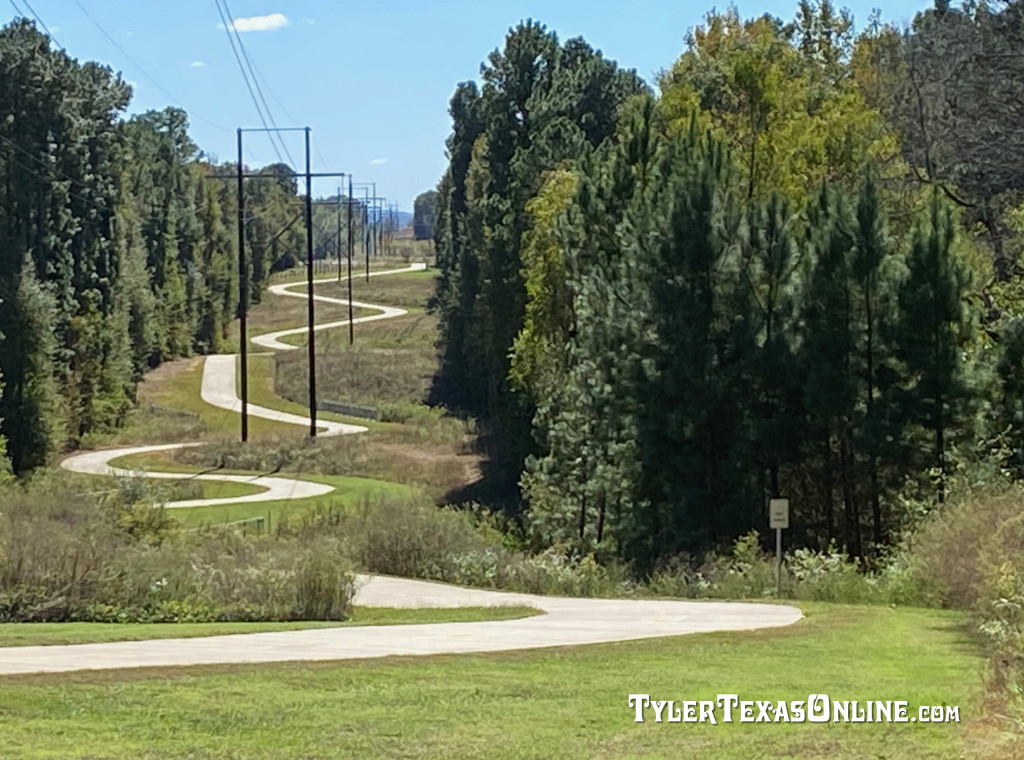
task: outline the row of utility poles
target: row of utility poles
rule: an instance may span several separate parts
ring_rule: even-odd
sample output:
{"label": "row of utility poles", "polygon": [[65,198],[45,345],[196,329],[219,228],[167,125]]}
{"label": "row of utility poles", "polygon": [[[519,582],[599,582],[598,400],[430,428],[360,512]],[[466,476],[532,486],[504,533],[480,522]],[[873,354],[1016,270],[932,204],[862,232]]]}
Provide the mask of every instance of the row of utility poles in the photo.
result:
{"label": "row of utility poles", "polygon": [[238,128],[237,133],[238,161],[237,167],[239,319],[241,388],[241,441],[248,441],[248,347],[247,324],[248,296],[248,265],[245,246],[245,179],[276,180],[280,175],[246,173],[244,166],[243,135],[250,132],[305,132],[305,173],[293,173],[292,178],[305,177],[306,190],[304,204],[306,235],[307,302],[309,381],[309,402],[310,436],[315,438],[317,433],[317,404],[316,379],[313,218],[312,182],[314,178],[339,178],[337,205],[337,234],[338,282],[342,277],[342,184],[347,177],[348,189],[346,202],[348,307],[349,315],[349,342],[354,342],[352,291],[352,261],[355,239],[353,192],[358,188],[363,189],[362,210],[362,240],[365,256],[367,281],[370,275],[370,255],[390,252],[391,235],[397,227],[397,206],[385,205],[387,199],[376,196],[376,183],[353,183],[352,174],[343,172],[312,172],[310,147],[311,131],[309,127],[289,128]]}

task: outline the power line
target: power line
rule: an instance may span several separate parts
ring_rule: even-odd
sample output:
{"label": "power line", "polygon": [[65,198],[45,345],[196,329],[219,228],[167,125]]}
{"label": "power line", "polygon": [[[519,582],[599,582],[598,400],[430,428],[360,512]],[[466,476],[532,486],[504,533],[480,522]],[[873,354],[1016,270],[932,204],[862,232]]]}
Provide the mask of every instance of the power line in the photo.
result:
{"label": "power line", "polygon": [[[279,99],[260,69],[257,67],[255,71],[256,75],[261,79],[269,94],[286,118],[293,123],[299,123],[299,120],[294,117],[280,99]],[[314,141],[314,150],[325,167],[331,164],[325,157],[318,144]]]}
{"label": "power line", "polygon": [[[239,32],[233,21],[233,17],[230,11],[227,0],[221,0],[228,18],[232,20],[229,26],[235,37],[249,71],[257,93],[272,126],[277,129],[277,124],[274,118],[259,81],[262,77],[253,63],[249,55]],[[277,138],[289,159],[290,165],[294,167],[295,161],[281,135],[277,133]]]}
{"label": "power line", "polygon": [[[102,25],[89,12],[79,0],[73,0],[75,4],[82,12],[132,65],[152,84],[164,95],[174,103],[184,108],[181,102],[157,82],[138,61],[134,59]],[[226,132],[232,131],[197,114],[192,114],[199,120],[219,130]]]}
{"label": "power line", "polygon": [[[255,93],[244,64],[235,43],[235,39],[232,33],[232,23],[221,6],[221,0],[214,0],[216,7],[221,18],[237,63],[248,91],[255,106],[260,120],[269,133],[271,129],[261,107],[260,102]],[[281,163],[286,163],[271,132],[270,141],[276,155]]]}
{"label": "power line", "polygon": [[34,10],[28,0],[21,0],[29,10],[32,16],[42,27],[49,38],[53,40],[63,52],[65,49],[50,31],[42,19]]}

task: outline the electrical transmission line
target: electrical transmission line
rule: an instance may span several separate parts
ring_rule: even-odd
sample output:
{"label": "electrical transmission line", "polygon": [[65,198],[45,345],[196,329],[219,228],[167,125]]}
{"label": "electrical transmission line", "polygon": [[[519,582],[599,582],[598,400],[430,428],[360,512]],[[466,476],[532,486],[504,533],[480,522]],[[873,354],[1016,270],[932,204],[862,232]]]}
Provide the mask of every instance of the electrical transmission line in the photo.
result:
{"label": "electrical transmission line", "polygon": [[[64,52],[65,49],[56,38],[39,15],[35,11],[27,0],[21,0],[28,9],[31,15],[39,24],[50,39]],[[27,16],[13,0],[9,1],[19,15],[27,18]]]}
{"label": "electrical transmission line", "polygon": [[247,70],[235,42],[235,37],[232,33],[233,25],[229,11],[225,12],[226,4],[222,8],[222,0],[214,0],[216,7],[221,18],[237,63],[241,72],[248,91],[256,109],[260,120],[264,128],[269,134],[270,142],[281,164],[286,162],[277,143],[274,139],[274,135],[255,92]]}
{"label": "electrical transmission line", "polygon": [[[240,34],[234,23],[227,0],[221,0],[227,16],[231,21],[230,28],[233,32],[249,72],[256,91],[272,126],[277,130],[278,127],[260,84],[262,78],[273,98],[277,99],[265,79],[251,60]],[[278,132],[277,138],[289,160],[289,165],[295,168],[295,162],[285,142]]]}
{"label": "electrical transmission line", "polygon": [[32,16],[42,27],[45,32],[63,52],[65,49],[50,30],[48,28],[43,20],[35,11],[27,0],[21,0],[29,10]]}
{"label": "electrical transmission line", "polygon": [[[143,76],[147,80],[174,103],[184,108],[180,100],[175,97],[148,73],[144,67],[127,52],[99,21],[94,18],[79,0],[72,0],[75,4],[90,21],[107,39]],[[228,132],[232,131],[197,114],[192,114],[199,120],[221,131]]]}

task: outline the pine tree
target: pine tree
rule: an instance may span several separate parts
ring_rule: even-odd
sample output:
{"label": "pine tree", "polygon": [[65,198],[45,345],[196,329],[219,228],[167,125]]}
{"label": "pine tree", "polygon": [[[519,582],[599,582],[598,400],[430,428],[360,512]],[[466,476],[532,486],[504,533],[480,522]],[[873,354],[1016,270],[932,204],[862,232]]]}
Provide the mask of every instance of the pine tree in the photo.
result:
{"label": "pine tree", "polygon": [[[859,385],[853,369],[857,332],[855,312],[856,294],[852,274],[854,239],[849,207],[845,198],[824,185],[816,202],[808,210],[808,248],[811,267],[803,310],[804,338],[800,358],[805,386],[804,400],[810,425],[805,458],[817,463],[812,469],[821,488],[819,500],[824,513],[807,517],[821,545],[840,535],[846,548],[854,557],[862,554],[860,507],[855,477],[854,421]],[[841,496],[843,522],[840,532],[835,505],[836,492]]]}
{"label": "pine tree", "polygon": [[885,339],[885,327],[895,319],[897,288],[902,277],[901,265],[886,230],[886,224],[874,177],[868,172],[859,193],[856,210],[855,245],[852,261],[852,273],[856,290],[855,316],[858,334],[853,371],[862,378],[860,395],[864,399],[855,422],[857,449],[865,456],[868,473],[868,496],[871,508],[872,536],[876,548],[887,542],[886,525],[882,508],[883,492],[887,486],[881,471],[884,462],[899,459],[895,447],[901,436],[902,421],[896,407],[899,377],[892,346]]}
{"label": "pine tree", "polygon": [[963,422],[968,391],[960,354],[962,343],[969,328],[969,320],[964,304],[965,293],[969,284],[969,274],[955,250],[955,223],[947,203],[936,189],[932,195],[927,218],[920,221],[915,231],[907,262],[908,274],[899,292],[900,319],[898,323],[897,352],[912,383],[904,395],[904,415],[930,434],[931,465],[937,473],[937,495],[940,502],[945,500],[949,461],[950,437]]}

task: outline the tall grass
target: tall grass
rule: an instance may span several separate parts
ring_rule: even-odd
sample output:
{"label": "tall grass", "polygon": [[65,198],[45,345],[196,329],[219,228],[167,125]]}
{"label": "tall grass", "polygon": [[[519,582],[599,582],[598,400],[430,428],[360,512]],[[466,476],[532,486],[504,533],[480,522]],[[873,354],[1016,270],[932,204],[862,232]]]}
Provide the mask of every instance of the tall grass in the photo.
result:
{"label": "tall grass", "polygon": [[219,440],[200,447],[183,448],[175,452],[175,461],[205,469],[216,468],[257,472],[307,472],[328,475],[348,475],[365,474],[369,463],[366,439],[362,436],[342,436],[313,439],[295,436],[266,436],[243,444],[236,440]]}
{"label": "tall grass", "polygon": [[0,494],[0,621],[189,622],[247,621],[282,621],[302,619],[344,619],[351,605],[353,575],[340,541],[335,537],[245,536],[235,531],[188,531],[152,502],[155,494],[140,491],[136,482],[98,498],[52,478],[24,485],[8,485]]}

